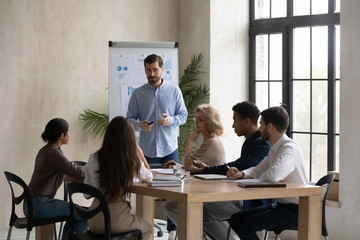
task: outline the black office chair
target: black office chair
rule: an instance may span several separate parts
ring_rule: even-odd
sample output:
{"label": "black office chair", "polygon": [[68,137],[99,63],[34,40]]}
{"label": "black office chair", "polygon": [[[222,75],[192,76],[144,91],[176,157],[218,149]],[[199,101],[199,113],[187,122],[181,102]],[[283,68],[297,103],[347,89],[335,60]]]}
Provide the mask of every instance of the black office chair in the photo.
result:
{"label": "black office chair", "polygon": [[[318,186],[322,186],[326,184],[327,184],[322,201],[322,236],[326,239],[328,238],[328,234],[326,225],[326,221],[325,212],[327,195],[329,188],[335,177],[335,174],[328,174],[321,178],[316,184]],[[276,235],[276,240],[280,240],[279,236],[283,231],[288,230],[298,230],[298,226],[284,225],[285,226],[280,226],[266,231],[273,231],[274,231]],[[264,236],[264,240],[268,239],[267,238],[267,232],[266,232]]]}
{"label": "black office chair", "polygon": [[[29,240],[31,231],[32,231],[33,227],[41,226],[51,224],[53,224],[54,228],[54,236],[55,240],[57,239],[56,234],[56,229],[55,222],[69,221],[69,216],[62,216],[50,218],[42,219],[35,219],[33,216],[33,207],[31,195],[27,185],[21,178],[14,174],[6,171],[3,171],[9,184],[11,189],[12,199],[12,208],[7,239],[9,240],[11,239],[12,229],[13,227],[21,229],[27,228],[27,234],[26,239]],[[15,210],[17,205],[21,204],[24,200],[24,204],[27,204],[28,212],[28,217],[18,217]],[[17,194],[14,190],[14,186],[19,185],[22,189],[22,194]]]}
{"label": "black office chair", "polygon": [[[68,182],[66,181],[63,182],[64,190],[63,199],[64,201],[68,201],[68,197],[67,186]],[[87,163],[88,162],[80,161],[72,161],[73,164],[79,166],[85,166]],[[59,229],[59,234],[58,239],[61,239],[62,233],[63,235],[63,230],[64,222],[61,222]]]}
{"label": "black office chair", "polygon": [[[70,202],[70,234],[69,232],[70,239],[89,240],[119,240],[131,238],[135,237],[139,240],[143,239],[141,230],[135,230],[122,233],[115,234],[111,234],[111,225],[110,214],[107,202],[103,194],[96,188],[86,184],[73,182],[75,183],[68,183],[68,190]],[[100,212],[102,212],[104,217],[104,224],[105,234],[103,235],[93,234],[89,228],[85,233],[79,234],[74,234],[72,221],[73,223],[74,210],[81,217],[84,219],[89,219],[93,217]],[[87,208],[81,207],[73,203],[73,196],[75,193],[79,193],[82,195],[86,194],[98,199],[100,204],[94,209],[90,210]]]}

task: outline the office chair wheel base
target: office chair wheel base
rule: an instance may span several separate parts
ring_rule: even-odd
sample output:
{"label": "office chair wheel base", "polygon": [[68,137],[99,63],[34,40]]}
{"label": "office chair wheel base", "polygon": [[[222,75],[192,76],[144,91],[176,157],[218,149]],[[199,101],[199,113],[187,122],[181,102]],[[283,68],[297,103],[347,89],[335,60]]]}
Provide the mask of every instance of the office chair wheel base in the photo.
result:
{"label": "office chair wheel base", "polygon": [[162,237],[163,236],[163,232],[162,231],[158,231],[157,234],[158,237]]}

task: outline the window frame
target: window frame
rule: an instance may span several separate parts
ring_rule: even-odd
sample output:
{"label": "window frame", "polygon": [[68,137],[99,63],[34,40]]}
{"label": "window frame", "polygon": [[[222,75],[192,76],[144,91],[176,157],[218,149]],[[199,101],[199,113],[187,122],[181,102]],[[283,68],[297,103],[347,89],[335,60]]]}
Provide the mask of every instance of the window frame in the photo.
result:
{"label": "window frame", "polygon": [[[294,133],[300,133],[293,130],[293,39],[293,29],[299,27],[328,26],[328,77],[327,81],[328,85],[328,115],[327,138],[327,170],[330,171],[336,170],[336,144],[335,139],[338,134],[336,131],[336,91],[336,76],[336,35],[336,25],[340,25],[340,13],[335,12],[335,0],[328,0],[328,14],[323,14],[300,16],[293,16],[293,0],[287,0],[287,16],[282,18],[255,19],[255,0],[250,0],[249,9],[250,13],[249,38],[249,101],[256,102],[256,40],[256,36],[260,34],[268,34],[281,33],[283,42],[282,63],[282,103],[286,105],[290,118],[290,124],[287,132],[288,136],[292,138]],[[310,180],[312,171],[312,158],[310,153]],[[312,135],[317,134],[310,130],[307,134]],[[310,152],[312,151],[310,143]]]}

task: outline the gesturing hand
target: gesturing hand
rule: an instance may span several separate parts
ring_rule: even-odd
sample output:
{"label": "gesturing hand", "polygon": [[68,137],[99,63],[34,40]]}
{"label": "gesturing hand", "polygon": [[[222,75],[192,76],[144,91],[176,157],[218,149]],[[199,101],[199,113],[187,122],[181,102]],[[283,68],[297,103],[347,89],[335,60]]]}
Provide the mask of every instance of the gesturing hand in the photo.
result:
{"label": "gesturing hand", "polygon": [[167,115],[169,114],[163,113],[162,116],[163,114],[163,118],[157,120],[158,124],[161,126],[165,126],[169,125],[170,121],[170,117]]}
{"label": "gesturing hand", "polygon": [[145,120],[143,121],[141,121],[140,124],[140,128],[145,131],[148,132],[152,131],[151,130],[152,125],[153,127],[153,123],[149,121]]}

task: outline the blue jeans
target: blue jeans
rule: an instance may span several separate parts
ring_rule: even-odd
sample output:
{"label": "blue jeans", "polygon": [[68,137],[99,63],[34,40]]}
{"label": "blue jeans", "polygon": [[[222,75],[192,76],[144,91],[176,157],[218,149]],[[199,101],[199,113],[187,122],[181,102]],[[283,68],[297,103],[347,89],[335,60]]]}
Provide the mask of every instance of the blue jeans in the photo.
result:
{"label": "blue jeans", "polygon": [[269,204],[274,203],[275,203],[275,200],[271,199],[257,199],[255,200],[244,200],[243,203],[243,208],[244,210],[248,210],[253,208],[258,207]]}
{"label": "blue jeans", "polygon": [[[55,217],[60,216],[66,216],[66,215],[70,216],[70,203],[62,200],[54,199],[47,197],[37,197],[32,200],[33,204],[33,214],[34,218],[38,219]],[[87,221],[83,219],[75,213],[74,218],[75,218],[74,227],[74,231],[77,233],[82,233],[86,231],[87,227]],[[69,229],[69,224],[70,223],[66,222],[63,232],[62,240],[68,239]],[[27,204],[23,205],[24,214],[27,216],[28,214]]]}
{"label": "blue jeans", "polygon": [[153,165],[160,165],[158,166],[153,167],[153,168],[157,168],[160,167],[170,160],[173,160],[178,163],[179,161],[179,156],[178,149],[176,149],[176,150],[169,154],[169,155],[162,157],[158,157],[152,158],[145,156],[145,157],[151,168],[152,168],[152,164]]}
{"label": "blue jeans", "polygon": [[266,229],[271,229],[279,226],[286,225],[298,225],[298,204],[281,204],[275,203],[247,210],[241,211],[232,215],[229,221],[231,228],[236,232],[240,239],[249,240],[257,240],[259,239],[256,232]]}
{"label": "blue jeans", "polygon": [[[164,164],[170,160],[173,160],[178,163],[179,161],[179,156],[178,149],[177,149],[165,157],[158,157],[152,158],[145,156],[146,159],[151,168],[161,168]],[[167,219],[167,228],[168,232],[172,231],[177,229],[175,224],[168,218]]]}

